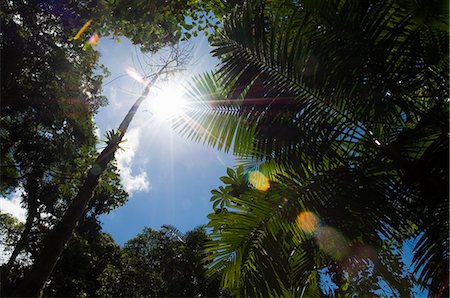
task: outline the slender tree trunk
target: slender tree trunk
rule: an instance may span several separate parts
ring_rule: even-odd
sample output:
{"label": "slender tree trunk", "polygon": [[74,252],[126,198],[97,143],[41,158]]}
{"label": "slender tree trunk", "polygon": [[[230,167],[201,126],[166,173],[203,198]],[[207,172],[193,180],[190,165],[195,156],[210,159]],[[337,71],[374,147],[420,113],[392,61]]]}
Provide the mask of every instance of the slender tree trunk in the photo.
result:
{"label": "slender tree trunk", "polygon": [[156,75],[151,83],[147,84],[143,93],[135,102],[121,123],[114,139],[110,141],[100,154],[90,169],[78,193],[62,218],[46,236],[41,250],[32,266],[18,286],[12,294],[12,296],[17,296],[36,297],[40,296],[42,290],[66,244],[70,239],[74,230],[86,209],[92,197],[100,176],[108,165],[114,158],[114,156],[123,137],[127,130],[129,125],[142,102],[147,96],[151,85],[157,78],[163,69]]}
{"label": "slender tree trunk", "polygon": [[33,227],[33,223],[38,214],[39,198],[39,194],[34,191],[40,188],[39,182],[42,178],[43,172],[39,169],[33,169],[30,174],[25,174],[24,177],[28,175],[28,180],[25,188],[27,193],[26,197],[27,197],[26,201],[28,202],[27,215],[26,221],[23,229],[11,255],[7,263],[2,266],[1,271],[1,287],[2,293],[7,293],[12,290],[12,286],[10,278],[10,273],[15,263],[17,258],[27,245],[29,241],[29,235]]}
{"label": "slender tree trunk", "polygon": [[31,230],[33,226],[33,222],[36,217],[37,213],[37,208],[36,204],[30,204],[25,225],[19,239],[16,244],[12,253],[7,263],[1,267],[1,287],[3,293],[8,292],[10,285],[10,280],[8,279],[11,270],[15,263],[18,256],[23,250],[29,240],[29,235]]}

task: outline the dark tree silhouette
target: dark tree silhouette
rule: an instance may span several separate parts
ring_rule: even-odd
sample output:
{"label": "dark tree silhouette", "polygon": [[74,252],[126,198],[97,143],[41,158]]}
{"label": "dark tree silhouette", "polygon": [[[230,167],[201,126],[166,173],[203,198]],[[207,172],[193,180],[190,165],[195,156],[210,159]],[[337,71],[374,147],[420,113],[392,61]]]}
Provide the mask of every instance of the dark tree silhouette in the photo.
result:
{"label": "dark tree silhouette", "polygon": [[173,72],[185,62],[187,58],[185,53],[174,47],[165,61],[160,70],[144,79],[150,78],[150,81],[144,81],[145,86],[144,90],[134,103],[120,124],[117,131],[109,133],[106,147],[100,153],[89,170],[77,194],[71,202],[67,210],[64,214],[61,219],[50,232],[46,235],[41,250],[32,266],[13,293],[14,296],[39,296],[44,284],[49,277],[56,263],[66,244],[70,239],[75,228],[85,212],[99,182],[99,178],[114,158],[115,154],[119,148],[125,134],[139,107],[147,97],[150,90],[154,83],[163,75]]}

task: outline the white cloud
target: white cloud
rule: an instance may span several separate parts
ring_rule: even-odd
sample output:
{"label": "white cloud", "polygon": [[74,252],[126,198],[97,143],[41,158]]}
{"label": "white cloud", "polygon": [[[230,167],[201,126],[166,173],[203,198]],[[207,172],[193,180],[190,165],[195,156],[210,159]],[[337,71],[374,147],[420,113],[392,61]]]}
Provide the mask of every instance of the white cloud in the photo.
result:
{"label": "white cloud", "polygon": [[131,195],[137,191],[149,191],[151,188],[148,178],[147,174],[144,170],[140,169],[139,174],[134,175],[132,168],[133,162],[133,158],[136,152],[139,145],[139,138],[140,128],[135,128],[128,131],[125,136],[126,142],[122,143],[121,148],[124,149],[119,151],[116,157],[122,183],[126,191]]}
{"label": "white cloud", "polygon": [[21,206],[21,198],[24,192],[23,188],[21,187],[17,187],[14,192],[13,191],[9,197],[10,198],[4,197],[0,197],[0,210],[2,213],[6,213],[10,214],[15,217],[21,222],[25,222],[26,218],[26,209]]}
{"label": "white cloud", "polygon": [[98,140],[101,140],[102,138],[100,130],[98,127],[97,128],[96,126],[94,131],[96,136]]}
{"label": "white cloud", "polygon": [[[0,211],[3,213],[7,213],[15,217],[20,221],[24,223],[26,220],[26,209],[21,206],[21,198],[24,193],[24,189],[19,185],[8,197],[0,197]],[[2,234],[0,237],[0,264],[5,264],[9,259],[12,253],[13,246],[9,246],[6,242],[6,235]],[[20,253],[16,261],[27,265],[31,264],[31,259],[29,254]]]}
{"label": "white cloud", "polygon": [[117,88],[113,86],[107,89],[108,91],[107,95],[108,99],[109,105],[116,110],[119,110],[122,106],[121,102],[117,99]]}

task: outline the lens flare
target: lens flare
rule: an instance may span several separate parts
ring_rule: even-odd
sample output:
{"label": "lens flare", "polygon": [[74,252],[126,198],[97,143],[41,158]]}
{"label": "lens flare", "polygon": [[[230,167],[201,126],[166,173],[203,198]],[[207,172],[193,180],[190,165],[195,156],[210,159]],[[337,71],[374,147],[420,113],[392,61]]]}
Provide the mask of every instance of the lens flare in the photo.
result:
{"label": "lens flare", "polygon": [[91,46],[95,46],[99,43],[98,42],[100,39],[99,35],[96,33],[95,33],[89,38],[88,42]]}
{"label": "lens flare", "polygon": [[180,116],[182,116],[182,120],[192,129],[196,131],[196,132],[199,136],[203,136],[206,132],[209,136],[211,134],[200,124],[194,120],[189,116],[185,113],[184,113]]}
{"label": "lens flare", "polygon": [[318,246],[326,253],[332,257],[337,260],[341,260],[348,254],[349,248],[348,242],[345,238],[340,232],[335,229],[331,227],[322,227],[317,230],[315,235]]}
{"label": "lens flare", "polygon": [[71,40],[75,40],[79,39],[84,32],[85,31],[86,31],[88,27],[89,27],[93,20],[93,18],[92,18],[85,23],[85,24],[77,33]]}
{"label": "lens flare", "polygon": [[308,211],[304,211],[304,212],[299,213],[296,219],[297,226],[303,231],[303,232],[312,234],[313,233],[319,228],[320,221],[318,217],[313,213]]}
{"label": "lens flare", "polygon": [[134,68],[130,67],[129,66],[126,70],[127,74],[132,78],[138,82],[143,83],[141,82],[145,82],[144,81],[142,77]]}
{"label": "lens flare", "polygon": [[253,171],[249,173],[248,179],[251,184],[252,185],[257,189],[261,191],[266,191],[270,188],[270,184],[269,180],[265,175],[258,171]]}
{"label": "lens flare", "polygon": [[349,253],[346,260],[342,264],[342,268],[351,276],[357,276],[358,272],[363,271],[369,269],[372,263],[377,260],[377,254],[375,250],[369,246],[360,244],[352,246],[349,250]]}

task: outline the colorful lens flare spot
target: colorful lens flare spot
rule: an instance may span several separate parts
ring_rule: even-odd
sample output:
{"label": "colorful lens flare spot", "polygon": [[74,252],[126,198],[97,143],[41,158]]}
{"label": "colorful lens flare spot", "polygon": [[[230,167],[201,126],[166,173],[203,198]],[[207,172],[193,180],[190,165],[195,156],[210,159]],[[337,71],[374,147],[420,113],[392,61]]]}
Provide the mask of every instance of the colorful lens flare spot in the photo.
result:
{"label": "colorful lens flare spot", "polygon": [[349,246],[346,239],[340,232],[335,229],[331,227],[320,227],[317,231],[315,235],[317,243],[322,250],[326,253],[332,257],[337,260],[341,260],[348,254],[349,250]]}
{"label": "colorful lens flare spot", "polygon": [[362,271],[368,270],[370,266],[370,262],[377,259],[377,255],[376,251],[372,248],[368,246],[361,245],[351,247],[351,250],[346,260],[342,264],[342,268],[348,273],[350,277],[356,276]]}
{"label": "colorful lens flare spot", "polygon": [[258,171],[254,171],[250,172],[248,177],[249,181],[253,187],[254,186],[257,189],[261,191],[266,191],[270,188],[270,184],[269,180],[265,175]]}
{"label": "colorful lens flare spot", "polygon": [[88,42],[91,46],[95,46],[99,43],[98,42],[100,39],[99,35],[96,33],[95,33],[89,38]]}
{"label": "colorful lens flare spot", "polygon": [[76,40],[80,38],[81,36],[87,29],[90,25],[92,23],[93,19],[91,18],[90,20],[85,23],[85,24],[77,33],[72,39],[72,40]]}
{"label": "colorful lens flare spot", "polygon": [[313,233],[319,228],[320,221],[318,217],[313,213],[308,211],[304,211],[304,212],[299,213],[296,219],[297,226],[303,231],[303,232],[312,234]]}

